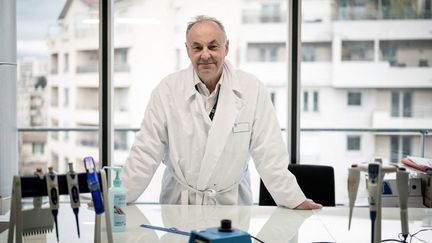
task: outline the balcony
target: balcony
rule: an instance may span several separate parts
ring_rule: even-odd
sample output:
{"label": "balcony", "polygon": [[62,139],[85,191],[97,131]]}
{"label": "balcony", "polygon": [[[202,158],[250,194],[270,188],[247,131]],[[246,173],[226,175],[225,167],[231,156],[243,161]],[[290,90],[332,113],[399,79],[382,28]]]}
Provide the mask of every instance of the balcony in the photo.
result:
{"label": "balcony", "polygon": [[75,119],[76,117],[76,123],[92,125],[97,125],[99,122],[99,113],[97,109],[96,110],[92,109],[77,109]]}
{"label": "balcony", "polygon": [[422,129],[429,128],[432,123],[432,115],[426,116],[421,115],[413,117],[391,117],[390,111],[384,110],[378,110],[373,113],[372,120],[372,128],[379,129],[385,129],[390,127],[400,129]]}
{"label": "balcony", "polygon": [[334,16],[334,20],[369,20],[382,19],[386,20],[405,19],[431,19],[432,13],[430,10],[416,10],[417,7],[413,8],[412,6],[392,7],[387,7],[383,6],[381,11],[371,6],[349,6],[345,7],[340,7],[334,10],[335,11]]}
{"label": "balcony", "polygon": [[80,74],[85,73],[97,73],[98,71],[98,63],[88,63],[90,64],[85,64],[77,65],[76,69],[76,73]]}
{"label": "balcony", "polygon": [[346,62],[334,63],[333,74],[333,86],[337,88],[432,88],[432,68],[422,67],[403,67],[393,66],[388,62],[370,62],[348,61]]}
{"label": "balcony", "polygon": [[332,63],[330,62],[302,62],[301,65],[301,81],[302,85],[316,85],[320,86],[325,85],[331,85],[332,81]]}
{"label": "balcony", "polygon": [[251,72],[267,85],[286,85],[287,75],[286,69],[287,65],[285,62],[247,62],[241,64],[240,68],[248,72]]}
{"label": "balcony", "polygon": [[267,23],[283,23],[287,21],[287,11],[267,11],[251,9],[252,10],[243,10],[242,15],[242,22],[246,24]]}

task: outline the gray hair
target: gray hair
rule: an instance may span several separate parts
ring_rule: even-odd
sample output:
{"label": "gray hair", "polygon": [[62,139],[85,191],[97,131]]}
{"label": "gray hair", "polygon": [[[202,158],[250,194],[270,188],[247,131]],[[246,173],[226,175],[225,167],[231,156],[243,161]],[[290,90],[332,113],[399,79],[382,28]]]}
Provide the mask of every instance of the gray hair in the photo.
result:
{"label": "gray hair", "polygon": [[216,18],[204,15],[197,15],[192,21],[188,23],[186,31],[186,38],[190,30],[195,24],[203,22],[210,21],[215,23],[219,26],[222,31],[224,35],[225,40],[227,40],[227,37],[224,26],[223,26],[222,22],[217,19]]}

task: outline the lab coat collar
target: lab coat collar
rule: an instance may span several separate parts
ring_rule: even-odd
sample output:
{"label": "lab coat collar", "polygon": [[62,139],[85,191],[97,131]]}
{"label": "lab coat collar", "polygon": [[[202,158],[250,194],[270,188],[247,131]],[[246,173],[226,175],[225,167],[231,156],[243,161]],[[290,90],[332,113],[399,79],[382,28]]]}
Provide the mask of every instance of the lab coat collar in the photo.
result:
{"label": "lab coat collar", "polygon": [[[224,78],[223,85],[221,86],[227,86],[234,91],[239,98],[241,98],[243,92],[240,86],[239,80],[232,65],[229,61],[225,60],[224,63],[223,72],[222,78]],[[190,66],[185,70],[183,83],[185,84],[185,100],[189,99],[196,94],[197,94],[197,92],[195,88],[196,82],[195,84],[194,80],[196,73],[192,65],[188,65]]]}

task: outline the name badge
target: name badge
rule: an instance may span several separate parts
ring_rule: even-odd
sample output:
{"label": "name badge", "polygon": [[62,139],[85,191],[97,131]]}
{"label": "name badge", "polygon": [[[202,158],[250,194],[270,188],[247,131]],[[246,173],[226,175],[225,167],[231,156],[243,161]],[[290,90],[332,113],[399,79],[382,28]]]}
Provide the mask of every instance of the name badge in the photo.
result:
{"label": "name badge", "polygon": [[248,132],[250,131],[250,124],[247,122],[238,122],[240,123],[235,123],[233,127],[233,133]]}

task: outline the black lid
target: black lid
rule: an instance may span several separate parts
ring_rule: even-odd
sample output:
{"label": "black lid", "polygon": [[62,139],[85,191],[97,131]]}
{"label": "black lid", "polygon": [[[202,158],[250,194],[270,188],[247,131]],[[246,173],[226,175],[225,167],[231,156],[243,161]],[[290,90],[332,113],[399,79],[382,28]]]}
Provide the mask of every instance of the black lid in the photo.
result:
{"label": "black lid", "polygon": [[219,231],[224,232],[231,232],[232,230],[231,224],[231,220],[227,219],[223,219],[222,221],[221,219],[221,226],[219,227]]}

